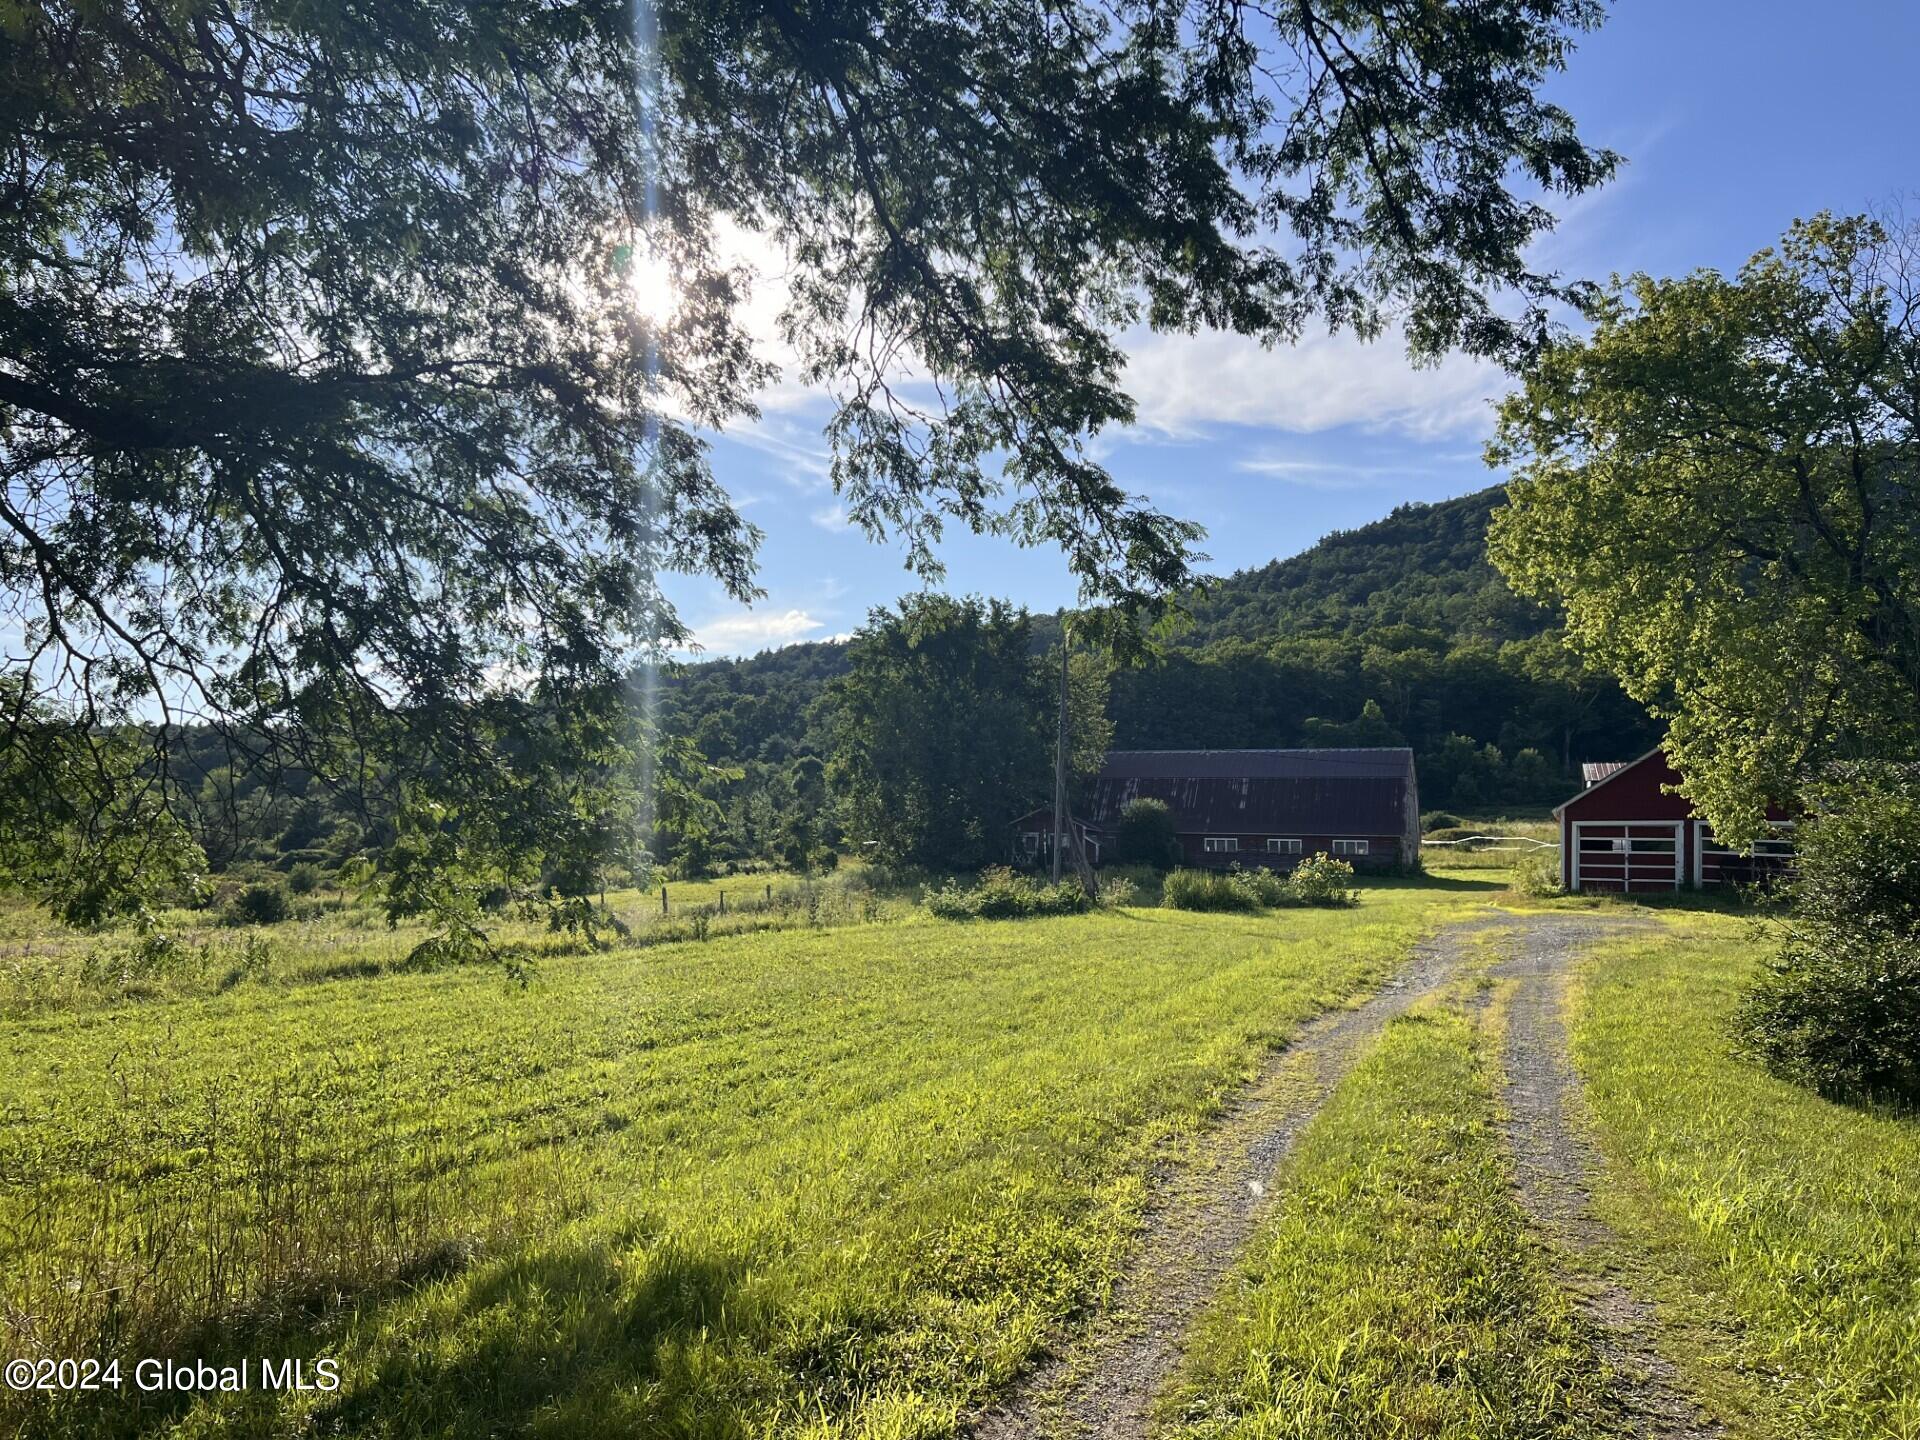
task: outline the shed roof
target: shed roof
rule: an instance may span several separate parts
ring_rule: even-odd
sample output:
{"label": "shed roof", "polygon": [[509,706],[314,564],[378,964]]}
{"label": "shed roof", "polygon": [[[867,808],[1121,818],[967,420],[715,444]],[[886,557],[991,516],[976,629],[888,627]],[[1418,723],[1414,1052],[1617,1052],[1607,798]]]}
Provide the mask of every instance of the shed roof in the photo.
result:
{"label": "shed roof", "polygon": [[1096,824],[1113,825],[1126,804],[1139,797],[1159,799],[1172,811],[1176,829],[1183,833],[1384,836],[1409,830],[1415,767],[1411,750],[1399,747],[1373,749],[1148,751],[1111,751],[1094,783],[1090,817]]}
{"label": "shed roof", "polygon": [[1581,767],[1583,783],[1588,787],[1603,781],[1616,772],[1635,762],[1629,761],[1605,761],[1603,762],[1584,762]]}

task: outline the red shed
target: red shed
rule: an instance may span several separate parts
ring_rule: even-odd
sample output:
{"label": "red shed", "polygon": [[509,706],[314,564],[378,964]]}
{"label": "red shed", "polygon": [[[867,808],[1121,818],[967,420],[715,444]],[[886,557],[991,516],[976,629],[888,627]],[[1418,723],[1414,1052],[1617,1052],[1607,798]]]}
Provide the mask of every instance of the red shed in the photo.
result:
{"label": "red shed", "polygon": [[1563,886],[1570,891],[1642,892],[1762,882],[1779,874],[1793,859],[1792,824],[1784,811],[1769,807],[1770,835],[1756,842],[1752,854],[1742,854],[1716,841],[1709,826],[1683,796],[1670,791],[1681,779],[1658,747],[1633,761],[1584,766],[1588,788],[1554,810],[1560,829]]}

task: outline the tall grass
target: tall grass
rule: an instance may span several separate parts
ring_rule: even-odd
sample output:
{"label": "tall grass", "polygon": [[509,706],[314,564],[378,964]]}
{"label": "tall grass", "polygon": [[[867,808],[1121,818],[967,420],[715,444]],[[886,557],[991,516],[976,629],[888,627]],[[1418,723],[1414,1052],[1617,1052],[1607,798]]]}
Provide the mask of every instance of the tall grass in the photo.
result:
{"label": "tall grass", "polygon": [[1609,1219],[1635,1244],[1659,1255],[1728,1320],[1739,1373],[1762,1380],[1746,1396],[1781,1435],[1839,1440],[1912,1440],[1920,1435],[1920,1116],[1832,1103],[1770,1076],[1733,1053],[1728,1024],[1740,987],[1767,947],[1753,926],[1726,916],[1673,919],[1659,938],[1616,944],[1596,954],[1587,971],[1573,1037],[1599,1134],[1620,1181],[1603,1195]]}
{"label": "tall grass", "polygon": [[[224,911],[165,911],[146,934],[124,926],[97,933],[54,930],[46,917],[17,902],[0,904],[0,1019],[58,1012],[78,1007],[203,997],[251,984],[282,988],[419,969],[414,951],[429,932],[421,921],[391,925],[370,901],[301,900],[290,922],[240,929],[228,924]],[[667,882],[664,906],[659,888],[611,892],[605,914],[621,922],[592,936],[553,929],[536,919],[505,912],[489,922],[494,951],[474,962],[488,968],[531,968],[572,957],[747,933],[866,924],[905,917],[915,910],[914,895],[858,867],[822,877],[760,876]]]}

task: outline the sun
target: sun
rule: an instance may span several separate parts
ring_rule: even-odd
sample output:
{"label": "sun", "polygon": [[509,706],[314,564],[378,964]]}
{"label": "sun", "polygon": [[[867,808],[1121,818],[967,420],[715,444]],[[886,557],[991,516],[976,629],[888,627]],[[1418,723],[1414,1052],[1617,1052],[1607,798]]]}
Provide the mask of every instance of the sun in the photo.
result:
{"label": "sun", "polygon": [[633,247],[627,260],[627,282],[633,308],[638,315],[655,325],[662,325],[671,320],[678,306],[678,296],[671,267],[663,257],[644,247]]}

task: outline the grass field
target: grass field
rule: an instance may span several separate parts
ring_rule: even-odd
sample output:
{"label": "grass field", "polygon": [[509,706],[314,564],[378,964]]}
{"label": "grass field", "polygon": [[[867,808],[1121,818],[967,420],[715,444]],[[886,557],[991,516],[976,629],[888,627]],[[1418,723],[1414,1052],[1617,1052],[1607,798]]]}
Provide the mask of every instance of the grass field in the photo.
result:
{"label": "grass field", "polygon": [[1558,843],[1558,824],[1550,820],[1519,820],[1503,817],[1464,820],[1463,824],[1438,833],[1445,837],[1461,836],[1438,843],[1430,836],[1422,852],[1427,864],[1436,869],[1504,874],[1522,859],[1530,858]]}
{"label": "grass field", "polygon": [[[5,1415],[33,1434],[246,1433],[908,1436],[948,1434],[958,1409],[1010,1374],[1044,1331],[1111,1281],[1135,1225],[1154,1155],[1193,1130],[1300,1019],[1380,979],[1418,935],[1487,894],[1486,882],[1432,880],[1371,886],[1358,910],[1241,918],[1143,910],[988,927],[900,919],[576,953],[556,945],[524,991],[486,967],[423,974],[357,962],[356,944],[334,931],[320,960],[274,929],[283,970],[208,989],[42,991],[9,1022],[0,1150],[0,1305],[11,1353],[337,1356],[348,1379],[338,1396],[80,1400]],[[400,943],[368,925],[364,947]]]}
{"label": "grass field", "polygon": [[1677,1352],[1699,1381],[1771,1436],[1895,1440],[1920,1438],[1920,1117],[1836,1105],[1769,1077],[1731,1052],[1725,1022],[1739,988],[1764,943],[1749,922],[1721,915],[1672,916],[1660,938],[1608,947],[1591,960],[1575,1012],[1574,1048],[1600,1138],[1617,1174],[1606,1194],[1605,1215],[1680,1314],[1706,1321],[1706,1333],[1677,1336]]}
{"label": "grass field", "polygon": [[[268,928],[224,924],[217,909],[163,911],[144,935],[125,925],[98,934],[60,929],[28,906],[0,904],[0,1018],[72,1010],[83,1006],[206,996],[244,985],[289,986],[405,971],[415,949],[431,932],[423,920],[390,923],[382,911],[350,894],[325,892],[298,900],[294,919]],[[627,932],[608,931],[600,941],[628,945],[667,943],[693,938],[878,920],[913,913],[911,897],[880,892],[855,868],[815,879],[778,872],[689,881],[609,892],[604,912]],[[508,911],[489,921],[498,965],[536,969],[547,961],[593,953],[603,943]]]}
{"label": "grass field", "polygon": [[[1755,1440],[1920,1440],[1920,1122],[1831,1104],[1771,1080],[1729,1051],[1723,1020],[1765,936],[1735,915],[1589,899],[1534,902],[1504,892],[1500,870],[1451,858],[1427,879],[1369,882],[1358,909],[1233,916],[1137,909],[1034,922],[947,924],[851,875],[782,901],[780,877],[675,888],[664,919],[655,894],[617,896],[634,933],[606,949],[513,920],[502,947],[535,967],[524,988],[497,965],[415,972],[403,960],[420,933],[348,904],[253,933],[171,916],[170,947],[141,971],[134,937],[54,935],[21,911],[1,912],[0,1315],[6,1354],[335,1358],[347,1381],[337,1395],[0,1397],[0,1429],[41,1436],[245,1434],[938,1437],[1114,1282],[1130,1251],[1155,1163],[1184,1152],[1269,1050],[1314,1011],[1367,990],[1426,932],[1495,901],[1524,908],[1633,908],[1662,928],[1588,957],[1572,995],[1573,1050],[1610,1180],[1600,1193],[1620,1275],[1663,1302],[1664,1346],[1698,1394]],[[1514,1201],[1496,1097],[1499,1060],[1470,977],[1390,1027],[1323,1108],[1282,1170],[1276,1208],[1211,1312],[1160,1411],[1168,1437],[1587,1437],[1615,1422],[1590,1333]],[[745,909],[721,887],[774,886],[776,904]]]}

